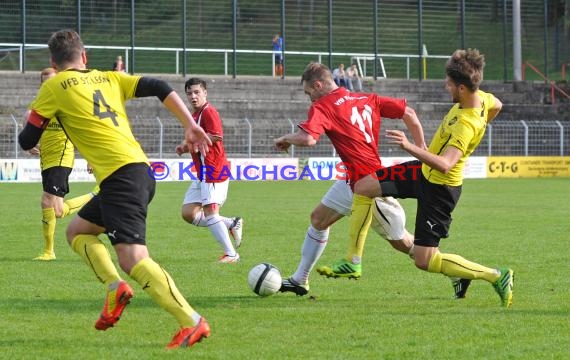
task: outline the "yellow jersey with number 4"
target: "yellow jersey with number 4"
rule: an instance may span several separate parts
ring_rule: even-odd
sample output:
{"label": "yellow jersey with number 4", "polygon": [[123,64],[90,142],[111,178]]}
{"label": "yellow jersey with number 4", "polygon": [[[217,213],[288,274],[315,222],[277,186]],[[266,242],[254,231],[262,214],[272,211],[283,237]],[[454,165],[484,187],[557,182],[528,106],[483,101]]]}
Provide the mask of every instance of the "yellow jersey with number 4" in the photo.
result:
{"label": "yellow jersey with number 4", "polygon": [[442,184],[454,186],[458,186],[462,184],[464,167],[467,159],[480,143],[484,135],[488,121],[488,111],[495,106],[495,97],[491,94],[478,90],[477,95],[480,97],[481,107],[462,109],[457,103],[453,106],[444,118],[436,132],[429,146],[428,151],[434,154],[441,155],[449,145],[461,150],[463,154],[454,167],[446,174],[438,171],[425,164],[422,165],[422,171],[427,180],[436,184]]}
{"label": "yellow jersey with number 4", "polygon": [[126,100],[133,98],[140,76],[135,76],[120,72],[108,71],[68,69],[57,74],[43,83],[35,100],[31,103],[29,108],[45,118],[50,119],[56,117],[68,137],[94,170],[95,179],[100,183],[111,174],[123,166],[132,163],[149,163],[147,158],[131,130],[125,107]]}

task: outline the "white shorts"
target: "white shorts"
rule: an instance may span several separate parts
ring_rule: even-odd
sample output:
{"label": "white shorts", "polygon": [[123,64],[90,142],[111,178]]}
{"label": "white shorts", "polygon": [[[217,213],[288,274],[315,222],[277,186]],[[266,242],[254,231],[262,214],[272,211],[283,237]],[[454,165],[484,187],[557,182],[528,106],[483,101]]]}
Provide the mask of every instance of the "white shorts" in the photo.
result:
{"label": "white shorts", "polygon": [[353,193],[346,181],[341,180],[337,180],[329,189],[327,193],[323,197],[320,202],[327,207],[334,210],[338,213],[344,216],[349,216],[351,212],[352,204]]}
{"label": "white shorts", "polygon": [[183,203],[184,205],[192,203],[198,203],[203,205],[216,204],[223,205],[227,197],[229,183],[229,179],[222,182],[212,183],[202,182],[196,180],[192,181],[185,195]]}
{"label": "white shorts", "polygon": [[[404,238],[406,220],[404,210],[396,199],[389,197],[375,198],[371,228],[381,236],[388,240],[400,240]],[[342,215],[349,216],[351,212],[353,193],[346,181],[337,180],[329,189],[321,200],[322,204]]]}

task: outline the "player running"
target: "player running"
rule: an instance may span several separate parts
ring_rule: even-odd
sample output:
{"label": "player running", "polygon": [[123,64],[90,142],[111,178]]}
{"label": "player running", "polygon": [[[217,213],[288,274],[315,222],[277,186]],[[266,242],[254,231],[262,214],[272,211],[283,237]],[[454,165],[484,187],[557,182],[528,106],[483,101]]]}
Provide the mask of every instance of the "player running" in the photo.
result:
{"label": "player running", "polygon": [[125,101],[137,97],[156,96],[177,118],[185,129],[185,139],[192,150],[206,153],[211,142],[201,128],[196,125],[182,100],[166,82],[147,77],[129,75],[122,72],[90,70],[86,68],[87,56],[80,36],[74,30],[61,30],[53,33],[48,42],[52,65],[59,73],[44,83],[31,104],[26,126],[19,135],[19,143],[24,150],[30,149],[37,144],[50,119],[56,117],[72,142],[92,167],[101,192],[86,204],[68,226],[67,239],[73,250],[84,260],[107,289],[103,311],[95,324],[96,330],[105,330],[115,325],[133,295],[133,289],[120,276],[105,245],[99,240],[98,235],[106,233],[117,255],[120,267],[159,305],[177,319],[180,328],[166,348],[188,347],[210,335],[210,328],[206,320],[189,305],[168,273],[150,257],[146,243],[146,226],[147,208],[154,195],[156,183],[147,158],[132,132],[125,108]]}
{"label": "player running", "polygon": [[[215,108],[207,99],[207,84],[203,79],[191,78],[185,82],[185,91],[192,108],[192,115],[195,121],[208,135],[213,144],[208,154],[191,153],[194,165],[197,170],[197,179],[192,181],[185,195],[181,212],[184,220],[193,225],[203,227],[208,227],[214,237],[223,249],[224,253],[218,258],[218,263],[238,263],[241,257],[235,250],[241,246],[244,220],[240,217],[227,218],[219,214],[220,209],[226,200],[229,186],[229,163],[227,159],[223,142],[223,129],[221,117]],[[176,146],[176,153],[180,155],[190,152],[186,143]],[[229,234],[233,236],[234,244],[230,239]]]}

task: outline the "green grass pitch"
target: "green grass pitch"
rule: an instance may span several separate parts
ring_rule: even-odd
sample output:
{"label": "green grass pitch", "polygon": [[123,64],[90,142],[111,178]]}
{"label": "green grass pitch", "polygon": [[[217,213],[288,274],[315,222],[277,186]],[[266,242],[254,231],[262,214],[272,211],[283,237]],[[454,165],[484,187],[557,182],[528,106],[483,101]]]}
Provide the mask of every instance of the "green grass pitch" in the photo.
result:
{"label": "green grass pitch", "polygon": [[[47,263],[31,261],[42,250],[40,198],[41,184],[0,184],[0,207],[2,246],[0,257],[0,357],[11,359],[348,359],[567,359],[570,330],[568,243],[569,179],[466,180],[460,202],[455,212],[449,239],[443,240],[441,248],[489,266],[511,266],[515,271],[514,304],[511,310],[500,309],[499,301],[490,284],[480,281],[473,283],[465,300],[453,300],[450,282],[446,277],[418,271],[407,256],[394,252],[386,242],[371,232],[367,241],[363,263],[363,276],[361,280],[325,279],[314,272],[311,276],[311,298],[284,294],[263,298],[257,297],[247,286],[247,273],[257,263],[270,262],[279,268],[285,277],[296,269],[310,212],[328,188],[329,182],[292,181],[288,182],[232,182],[229,197],[221,212],[228,216],[239,215],[245,218],[244,242],[240,251],[242,262],[234,265],[216,264],[221,250],[206,228],[197,228],[184,223],[178,211],[188,183],[158,183],[156,196],[150,207],[147,236],[152,257],[169,271],[187,300],[210,321],[212,336],[191,349],[168,351],[163,349],[178,328],[175,320],[153,303],[134,281],[124,275],[135,289],[135,296],[116,327],[103,332],[96,331],[93,326],[103,305],[104,288],[65,241],[65,230],[70,218],[59,220],[56,232],[56,261]],[[347,247],[347,222],[345,218],[332,229],[329,244],[319,264],[329,263],[344,255]],[[93,184],[72,183],[70,197],[90,190]],[[410,230],[413,225],[415,202],[404,200]]]}

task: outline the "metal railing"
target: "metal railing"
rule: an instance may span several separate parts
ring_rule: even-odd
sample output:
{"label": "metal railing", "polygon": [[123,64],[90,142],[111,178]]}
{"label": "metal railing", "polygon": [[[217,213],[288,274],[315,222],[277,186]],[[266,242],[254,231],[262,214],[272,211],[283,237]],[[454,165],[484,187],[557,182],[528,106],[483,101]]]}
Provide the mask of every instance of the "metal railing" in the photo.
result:
{"label": "metal railing", "polygon": [[[555,81],[552,80],[547,77],[535,66],[531,62],[527,61],[523,64],[522,70],[523,68],[523,81],[525,77],[525,70],[527,66],[536,73],[540,77],[546,82],[550,84],[550,97],[551,101],[550,102],[553,106],[556,102],[556,95],[555,90],[562,96],[567,99],[570,99],[570,95],[566,93],[563,89],[556,85]],[[562,70],[564,75],[563,76],[565,79],[564,68],[563,66]]]}
{"label": "metal railing", "polygon": [[[570,121],[548,120],[535,121],[531,120],[498,120],[489,125],[484,138],[474,154],[478,156],[570,156]],[[284,134],[296,131],[296,121],[288,119],[279,122],[248,118],[239,119],[224,119],[224,146],[229,157],[255,158],[270,157],[286,157],[337,156],[328,138],[324,135],[317,145],[309,148],[303,147],[291,148],[288,154],[277,152],[273,145],[273,139]],[[166,158],[175,156],[174,148],[182,140],[183,130],[174,118],[149,118],[137,117],[132,120],[133,132],[147,154],[151,157]],[[25,158],[31,156],[18,147],[17,135],[21,128],[13,115],[0,116],[0,158]],[[384,156],[408,156],[405,152],[398,147],[380,140],[379,153]],[[423,120],[426,139],[430,139],[438,126],[440,119]]]}
{"label": "metal railing", "polygon": [[[406,77],[409,81],[411,74],[411,60],[417,61],[420,56],[416,54],[405,54],[383,53],[378,54],[366,53],[342,52],[294,51],[284,50],[285,56],[290,57],[296,56],[313,58],[313,60],[322,63],[324,58],[329,56],[350,58],[357,61],[364,77],[373,77],[373,71],[368,71],[367,61],[373,64],[375,59],[382,64],[383,77],[389,77],[383,65],[383,59],[398,59],[403,60],[405,69]],[[234,49],[181,48],[142,47],[85,45],[86,50],[93,49],[119,51],[123,54],[125,69],[128,73],[132,67],[130,63],[130,55],[132,50],[144,52],[171,52],[174,60],[174,74],[183,75],[180,62],[181,55],[186,54],[190,55],[197,54],[215,53],[223,55],[224,69],[223,75],[227,76],[231,74],[229,67],[230,57],[234,55]],[[19,66],[18,71],[23,72],[24,68],[23,55],[24,51],[47,49],[47,45],[43,44],[19,43],[0,43],[0,51],[9,52],[18,52]],[[274,69],[275,61],[273,55],[275,51],[269,50],[235,49],[236,54],[261,54],[268,55],[272,60],[270,69]],[[449,55],[422,55],[421,59],[437,59],[444,60],[449,58]]]}

